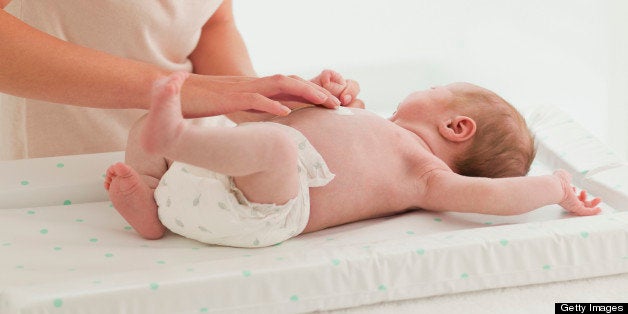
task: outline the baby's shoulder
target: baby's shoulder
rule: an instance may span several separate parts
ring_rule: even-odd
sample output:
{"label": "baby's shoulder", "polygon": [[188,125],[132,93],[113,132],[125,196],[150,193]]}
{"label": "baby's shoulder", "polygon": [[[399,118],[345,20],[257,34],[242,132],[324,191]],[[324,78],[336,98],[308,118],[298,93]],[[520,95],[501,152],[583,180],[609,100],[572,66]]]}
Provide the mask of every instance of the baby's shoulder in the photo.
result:
{"label": "baby's shoulder", "polygon": [[409,169],[412,169],[412,175],[416,177],[423,177],[428,174],[438,170],[439,171],[446,171],[453,172],[443,160],[439,158],[428,150],[419,146],[414,153],[410,154],[406,160]]}

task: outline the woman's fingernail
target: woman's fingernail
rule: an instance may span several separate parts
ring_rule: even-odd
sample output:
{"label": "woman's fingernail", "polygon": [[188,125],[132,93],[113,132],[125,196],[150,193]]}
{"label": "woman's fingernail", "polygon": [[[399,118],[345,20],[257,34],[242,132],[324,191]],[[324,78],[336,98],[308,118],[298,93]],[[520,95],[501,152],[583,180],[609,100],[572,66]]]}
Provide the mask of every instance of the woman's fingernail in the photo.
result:
{"label": "woman's fingernail", "polygon": [[338,98],[334,97],[333,96],[333,101],[336,106],[340,106],[341,104],[340,100]]}
{"label": "woman's fingernail", "polygon": [[351,95],[345,95],[343,98],[344,103],[346,104],[350,103],[352,98]]}
{"label": "woman's fingernail", "polygon": [[275,115],[283,117],[290,115],[291,111],[287,110],[282,110],[282,112]]}

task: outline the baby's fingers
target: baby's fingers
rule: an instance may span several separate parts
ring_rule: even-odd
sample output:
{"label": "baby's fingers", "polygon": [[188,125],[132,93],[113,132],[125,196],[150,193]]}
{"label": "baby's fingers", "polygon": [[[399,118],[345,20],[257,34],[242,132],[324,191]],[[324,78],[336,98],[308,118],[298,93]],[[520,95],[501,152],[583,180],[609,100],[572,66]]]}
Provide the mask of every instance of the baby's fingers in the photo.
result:
{"label": "baby's fingers", "polygon": [[597,197],[589,201],[588,199],[587,201],[587,195],[586,190],[582,190],[579,194],[578,198],[584,205],[585,206],[589,208],[597,206],[600,202],[601,204],[601,199]]}
{"label": "baby's fingers", "polygon": [[595,215],[601,212],[601,208],[600,207],[596,207],[592,208],[580,207],[582,208],[575,209],[571,211],[573,213],[580,216],[586,216]]}
{"label": "baby's fingers", "polygon": [[347,80],[346,81],[346,86],[339,97],[338,97],[341,101],[343,105],[347,106],[349,104],[354,100],[355,100],[360,91],[360,87],[358,83],[358,82],[349,79]]}
{"label": "baby's fingers", "polygon": [[584,202],[586,207],[590,207],[588,208],[594,207],[600,204],[601,203],[601,199],[599,198],[594,198],[594,199],[590,201],[586,201]]}
{"label": "baby's fingers", "polygon": [[331,82],[336,83],[342,85],[346,85],[346,81],[345,80],[341,74],[335,71],[331,70],[326,70],[324,71],[329,73],[329,78]]}

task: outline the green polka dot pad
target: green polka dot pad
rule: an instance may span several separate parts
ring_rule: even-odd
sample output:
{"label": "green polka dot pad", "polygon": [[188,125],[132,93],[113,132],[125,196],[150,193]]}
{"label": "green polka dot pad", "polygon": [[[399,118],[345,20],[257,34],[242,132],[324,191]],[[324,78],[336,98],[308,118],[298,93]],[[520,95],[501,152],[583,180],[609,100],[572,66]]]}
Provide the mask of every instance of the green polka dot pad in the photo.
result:
{"label": "green polka dot pad", "polygon": [[157,306],[165,312],[210,312],[248,305],[262,312],[271,312],[278,308],[296,312],[323,309],[342,292],[352,302],[361,302],[366,294],[370,303],[430,295],[445,281],[452,293],[465,291],[481,282],[483,287],[500,287],[511,282],[522,285],[521,278],[512,274],[527,274],[531,281],[569,279],[576,270],[581,277],[597,275],[599,270],[588,272],[584,266],[605,263],[614,269],[628,268],[628,249],[605,244],[624,241],[628,236],[628,212],[575,219],[560,219],[522,223],[485,225],[486,218],[480,217],[476,222],[458,215],[421,211],[361,223],[359,231],[348,225],[291,239],[277,246],[255,249],[232,248],[207,245],[172,234],[158,241],[143,240],[132,230],[126,230],[127,224],[106,201],[62,206],[0,210],[0,268],[8,288],[7,295],[34,285],[38,287],[32,295],[21,296],[21,302],[10,302],[7,311],[19,311],[28,306],[34,306],[51,313],[55,311],[80,312],[102,307],[102,312],[116,313],[124,306],[133,306],[150,311]]}
{"label": "green polka dot pad", "polygon": [[103,176],[108,166],[116,162],[124,160],[124,152],[42,158],[5,161],[0,161],[0,209],[7,208],[17,208],[51,206],[66,206],[80,203],[96,201],[106,201],[108,197],[103,187],[104,180]]}
{"label": "green polka dot pad", "polygon": [[[207,245],[170,233],[160,240],[143,240],[117,212],[102,189],[103,174],[109,165],[123,159],[123,152],[109,155],[72,156],[19,162],[0,163],[0,200],[11,198],[11,203],[0,210],[0,269],[2,275],[3,292],[0,298],[0,312],[99,313],[119,313],[132,308],[145,313],[212,313],[244,309],[259,313],[329,311],[334,309],[449,293],[595,277],[628,272],[628,203],[618,206],[606,203],[602,215],[574,218],[555,205],[525,215],[505,217],[419,211],[332,228],[299,236],[275,246],[247,249]],[[598,180],[609,200],[620,205],[622,190],[628,183],[628,176],[595,177],[606,172],[592,162],[587,164],[575,159],[565,161],[577,165],[577,175]],[[548,156],[549,145],[567,144],[554,139],[547,123],[570,124],[549,112],[536,112],[536,118],[529,119],[532,130],[548,139],[540,143],[538,156]],[[549,160],[536,159],[533,173],[546,173],[552,170]],[[563,158],[569,158],[573,148],[569,147]]]}

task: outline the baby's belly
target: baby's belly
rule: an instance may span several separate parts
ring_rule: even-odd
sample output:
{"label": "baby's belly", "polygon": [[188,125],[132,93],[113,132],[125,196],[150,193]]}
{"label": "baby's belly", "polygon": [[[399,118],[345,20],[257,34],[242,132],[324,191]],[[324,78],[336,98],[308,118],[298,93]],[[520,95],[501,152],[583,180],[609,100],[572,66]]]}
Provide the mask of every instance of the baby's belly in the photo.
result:
{"label": "baby's belly", "polygon": [[328,227],[370,218],[390,215],[404,210],[403,206],[392,197],[395,192],[395,187],[398,183],[400,165],[394,155],[395,145],[393,132],[397,129],[391,122],[365,110],[351,109],[354,115],[339,115],[333,110],[318,108],[308,108],[297,111],[286,117],[278,118],[272,121],[293,127],[303,133],[322,156],[336,178],[324,187],[310,188],[311,209],[309,222],[304,232],[319,230]]}

